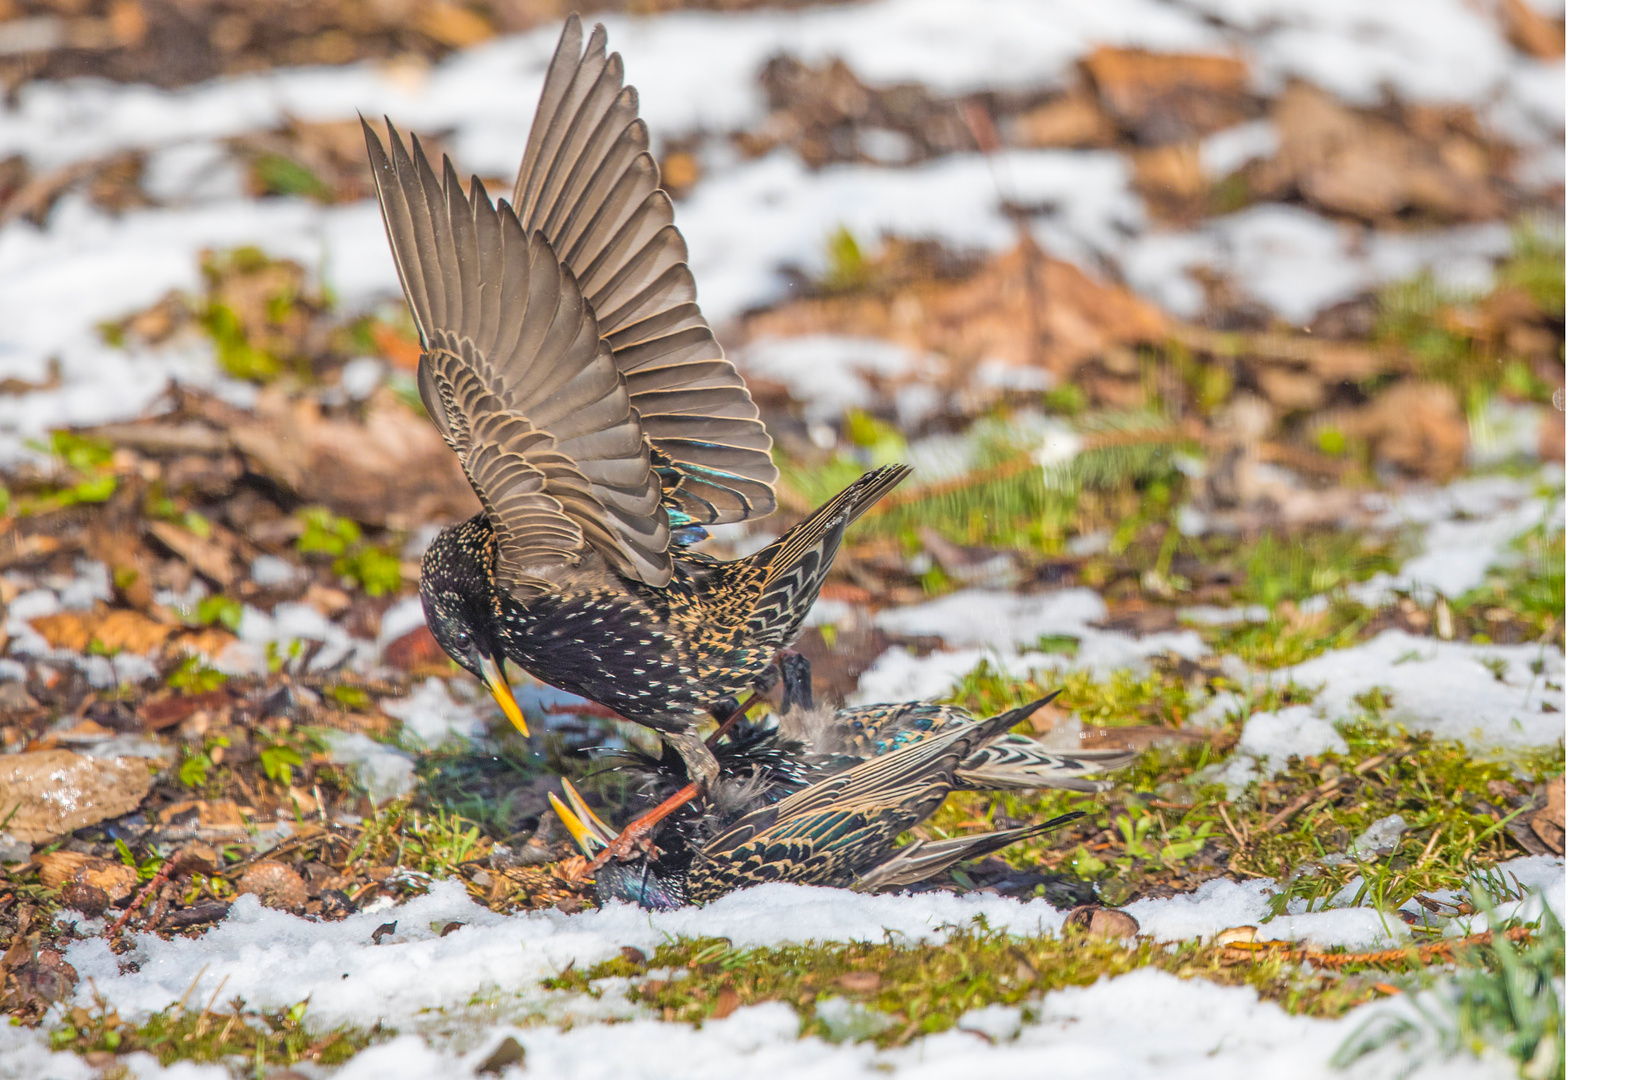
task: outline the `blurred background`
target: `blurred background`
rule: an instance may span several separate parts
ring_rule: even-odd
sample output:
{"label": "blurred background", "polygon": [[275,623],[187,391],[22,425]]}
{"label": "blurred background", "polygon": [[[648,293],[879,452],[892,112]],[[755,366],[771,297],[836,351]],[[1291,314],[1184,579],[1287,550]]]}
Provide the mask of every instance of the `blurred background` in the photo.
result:
{"label": "blurred background", "polygon": [[[866,701],[948,696],[991,708],[1069,678],[1072,690],[1031,728],[1064,746],[1185,731],[1186,746],[1230,746],[1264,676],[1397,633],[1472,646],[1564,644],[1564,6],[1562,0],[898,0],[833,5],[655,2],[585,5],[623,56],[690,251],[703,308],[756,394],[783,468],[781,515],[710,539],[720,555],[743,553],[876,462],[911,461],[915,477],[856,528],[802,641],[823,697]],[[208,795],[273,820],[316,783],[333,805],[421,788],[500,838],[533,829],[552,781],[522,759],[426,757],[452,735],[476,736],[497,714],[424,632],[414,592],[419,556],[436,527],[475,511],[474,498],[415,397],[416,339],[387,253],[358,126],[387,116],[502,196],[509,188],[566,4],[541,0],[0,0],[0,598],[0,737],[7,751],[63,747],[164,756],[176,769],[149,807]],[[1340,704],[1463,737],[1479,723],[1433,704],[1408,714],[1409,688],[1367,696],[1394,669],[1377,658]],[[1121,898],[1198,879],[1225,856],[1199,839],[1183,856],[1115,868]],[[532,752],[605,738],[569,701],[533,687],[523,697],[560,713]],[[1093,856],[1064,841],[1039,864],[1110,886],[1109,823]],[[1545,746],[1562,736],[1561,692],[1513,701],[1532,727],[1509,742]],[[1000,812],[964,802],[948,822]]]}

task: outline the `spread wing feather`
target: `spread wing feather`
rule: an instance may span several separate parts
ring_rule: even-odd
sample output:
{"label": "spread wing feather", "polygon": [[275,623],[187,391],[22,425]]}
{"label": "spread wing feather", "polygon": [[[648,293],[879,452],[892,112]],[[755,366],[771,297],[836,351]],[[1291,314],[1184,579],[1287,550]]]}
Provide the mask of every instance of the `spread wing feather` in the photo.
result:
{"label": "spread wing feather", "polygon": [[696,289],[683,240],[673,224],[673,210],[650,152],[648,130],[638,115],[638,93],[624,83],[621,57],[606,53],[606,31],[597,24],[585,44],[582,23],[575,14],[568,19],[546,76],[515,188],[516,213],[527,233],[541,232],[580,284],[617,366],[627,379],[629,399],[663,476],[664,499],[676,524],[732,522],[762,516],[774,509],[777,472],[770,456],[771,442],[739,373],[727,359],[696,304]]}
{"label": "spread wing feather", "polygon": [[524,600],[550,571],[596,553],[622,574],[660,587],[670,580],[669,527],[660,481],[626,385],[573,276],[540,235],[529,235],[507,203],[495,207],[478,180],[467,198],[445,158],[440,182],[416,138],[411,155],[389,124],[390,154],[365,124],[365,135],[393,255],[422,341],[418,386],[427,411],[457,455],[494,524],[500,582]]}

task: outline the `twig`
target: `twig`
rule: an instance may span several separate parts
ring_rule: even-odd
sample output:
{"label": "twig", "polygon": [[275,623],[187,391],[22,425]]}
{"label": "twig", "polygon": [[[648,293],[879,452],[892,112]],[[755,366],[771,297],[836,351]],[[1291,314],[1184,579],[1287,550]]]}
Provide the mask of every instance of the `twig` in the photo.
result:
{"label": "twig", "polygon": [[1299,796],[1286,805],[1257,831],[1262,832],[1270,832],[1275,830],[1312,804],[1337,792],[1348,777],[1341,776],[1328,781],[1315,790]]}
{"label": "twig", "polygon": [[1423,852],[1413,869],[1420,869],[1426,865],[1435,848],[1444,828],[1443,823],[1434,831],[1426,845]]}
{"label": "twig", "polygon": [[202,1036],[207,1025],[208,1018],[211,1014],[211,1010],[219,994],[231,976],[227,975],[223,977],[203,1010],[193,1033],[190,1038],[195,1040]]}
{"label": "twig", "polygon": [[1238,849],[1243,850],[1248,846],[1245,838],[1237,828],[1230,817],[1227,808],[1227,804],[1221,799],[1217,804],[1226,829],[1238,845]]}
{"label": "twig", "polygon": [[224,871],[220,876],[227,880],[233,880],[242,874],[249,866],[275,858],[290,851],[305,847],[308,843],[317,842],[331,838],[342,841],[347,838],[324,825],[313,825],[261,853],[252,859],[247,859],[238,865]]}
{"label": "twig", "polygon": [[[1493,940],[1493,932],[1486,932],[1448,941],[1396,949],[1350,954],[1291,948],[1285,942],[1238,942],[1223,946],[1226,950],[1252,954],[1283,953],[1288,960],[1308,962],[1318,967],[1341,967],[1351,965],[1383,965],[1415,960],[1443,959],[1459,948],[1490,944]],[[1505,939],[1518,943],[1528,941],[1532,934],[1528,928],[1518,927],[1505,931]]]}
{"label": "twig", "polygon": [[187,989],[176,1004],[178,1008],[184,1010],[186,1004],[202,976],[208,968],[209,964],[207,961],[201,968],[189,985]]}
{"label": "twig", "polygon": [[1328,781],[1315,790],[1295,798],[1261,826],[1256,832],[1269,832],[1279,827],[1313,803],[1336,792],[1346,780],[1381,766],[1393,758],[1404,756],[1405,751],[1394,751],[1369,758],[1356,765],[1353,772]]}
{"label": "twig", "polygon": [[113,924],[104,932],[104,936],[110,939],[115,938],[123,926],[150,898],[155,891],[169,880],[180,860],[182,852],[178,851],[170,856],[160,869]]}

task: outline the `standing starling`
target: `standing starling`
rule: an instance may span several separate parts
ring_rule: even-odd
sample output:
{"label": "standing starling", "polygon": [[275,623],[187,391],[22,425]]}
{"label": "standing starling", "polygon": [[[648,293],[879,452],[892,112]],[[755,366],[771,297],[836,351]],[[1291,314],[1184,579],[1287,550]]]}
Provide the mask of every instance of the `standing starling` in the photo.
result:
{"label": "standing starling", "polygon": [[[620,899],[660,910],[708,901],[733,890],[775,880],[869,891],[922,881],[962,860],[979,857],[1081,818],[1081,813],[1063,815],[1037,825],[896,847],[896,837],[927,819],[960,784],[960,774],[1045,699],[984,721],[951,726],[862,761],[810,763],[801,745],[757,726],[721,747],[722,775],[696,810],[671,816],[654,838],[652,854],[627,861],[609,861],[598,867],[595,878],[598,900]],[[567,789],[577,813],[552,797],[552,804],[588,854],[610,842],[612,831],[596,819],[569,785]],[[668,782],[678,780],[670,763]]]}
{"label": "standing starling", "polygon": [[695,304],[695,287],[631,87],[623,87],[621,61],[597,26],[581,55],[582,25],[570,17],[549,69],[511,204],[493,204],[478,179],[465,194],[445,157],[439,179],[415,138],[411,154],[388,123],[390,154],[366,124],[365,136],[393,256],[422,343],[417,386],[426,409],[465,469],[485,512],[438,535],[422,560],[420,591],[430,629],[446,653],[486,683],[519,730],[527,730],[503,672],[506,658],[541,679],[655,729],[680,752],[691,777],[706,783],[719,768],[695,730],[710,708],[749,689],[796,634],[830,567],[847,525],[902,480],[908,469],[894,465],[867,474],[774,543],[749,558],[725,563],[688,550],[706,526],[758,518],[775,508],[770,440],[742,379],[723,353]]}

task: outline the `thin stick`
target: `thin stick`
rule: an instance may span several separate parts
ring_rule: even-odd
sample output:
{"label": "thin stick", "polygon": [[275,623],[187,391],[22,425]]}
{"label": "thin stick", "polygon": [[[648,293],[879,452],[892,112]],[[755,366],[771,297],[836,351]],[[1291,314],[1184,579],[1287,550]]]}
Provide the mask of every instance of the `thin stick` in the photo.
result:
{"label": "thin stick", "polygon": [[1442,833],[1444,827],[1442,823],[1434,832],[1431,836],[1425,848],[1423,853],[1413,869],[1420,869],[1426,865],[1433,852]]}
{"label": "thin stick", "polygon": [[1217,804],[1224,823],[1228,831],[1237,844],[1239,849],[1243,850],[1248,846],[1244,837],[1234,824],[1228,812],[1226,803],[1221,799]]}
{"label": "thin stick", "polygon": [[173,873],[181,855],[180,851],[172,855],[113,924],[105,931],[104,936],[111,939],[116,936],[122,927],[150,898],[155,891],[167,881]]}
{"label": "thin stick", "polygon": [[745,717],[748,711],[754,706],[767,700],[759,690],[753,690],[744,702],[740,704],[730,717],[720,724],[704,741],[705,745],[711,748],[730,730]]}
{"label": "thin stick", "polygon": [[[1340,967],[1348,965],[1377,965],[1403,962],[1413,959],[1435,959],[1447,956],[1460,947],[1490,944],[1494,939],[1493,932],[1486,932],[1452,940],[1405,948],[1353,954],[1334,953],[1285,947],[1285,942],[1239,942],[1222,946],[1227,950],[1254,954],[1284,951],[1286,958],[1295,961],[1306,961],[1319,967]],[[1507,930],[1504,936],[1515,943],[1521,943],[1530,939],[1531,933],[1527,928],[1518,927]]]}
{"label": "thin stick", "polygon": [[207,1024],[208,1018],[211,1014],[211,1010],[219,994],[224,987],[231,975],[223,977],[200,1016],[199,1021],[191,1038],[196,1039],[202,1035]]}

